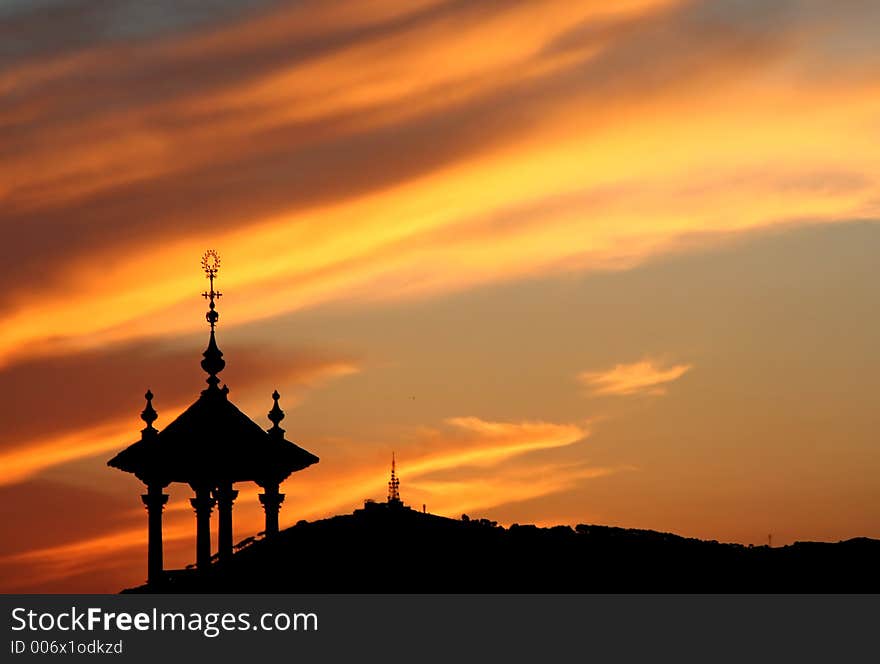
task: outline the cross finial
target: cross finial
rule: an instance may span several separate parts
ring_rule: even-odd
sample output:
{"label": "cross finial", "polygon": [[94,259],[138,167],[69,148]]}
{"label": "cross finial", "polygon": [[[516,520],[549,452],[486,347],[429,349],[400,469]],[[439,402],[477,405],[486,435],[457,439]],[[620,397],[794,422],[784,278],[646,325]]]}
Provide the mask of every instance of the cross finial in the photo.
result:
{"label": "cross finial", "polygon": [[202,294],[205,298],[209,300],[209,310],[206,315],[206,319],[209,323],[213,333],[214,329],[219,316],[215,309],[215,299],[219,299],[223,294],[214,290],[213,282],[219,270],[220,264],[220,258],[218,253],[214,249],[207,250],[202,258],[202,266],[210,283],[210,289]]}

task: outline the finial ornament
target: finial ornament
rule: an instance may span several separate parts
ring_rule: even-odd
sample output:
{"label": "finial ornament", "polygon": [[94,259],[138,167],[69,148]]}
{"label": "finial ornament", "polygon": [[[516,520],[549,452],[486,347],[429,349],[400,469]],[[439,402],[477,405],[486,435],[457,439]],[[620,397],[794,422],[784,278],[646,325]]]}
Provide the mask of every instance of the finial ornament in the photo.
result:
{"label": "finial ornament", "polygon": [[220,316],[215,308],[215,301],[221,297],[222,293],[214,290],[214,280],[219,270],[220,264],[219,254],[211,248],[203,255],[201,263],[210,284],[209,290],[202,294],[209,302],[209,310],[206,315],[206,319],[209,323],[211,328],[208,348],[204,351],[201,366],[209,375],[206,381],[209,385],[209,390],[218,390],[219,380],[217,376],[225,367],[222,353],[216,343],[215,336],[215,326]]}
{"label": "finial ornament", "polygon": [[210,284],[209,290],[204,292],[202,296],[209,300],[209,310],[206,315],[206,320],[209,322],[212,332],[220,315],[215,311],[215,299],[219,299],[223,294],[214,290],[214,279],[217,275],[220,265],[220,258],[218,253],[214,249],[209,249],[202,257],[202,267],[205,272]]}
{"label": "finial ornament", "polygon": [[145,392],[146,405],[140,416],[147,426],[142,431],[145,435],[149,432],[156,432],[157,430],[152,426],[154,421],[159,417],[152,405],[153,393],[148,389],[146,393]]}
{"label": "finial ornament", "polygon": [[280,422],[284,419],[285,415],[284,411],[280,408],[279,403],[280,395],[276,389],[272,395],[274,403],[273,407],[268,414],[269,420],[273,423],[273,427],[269,431],[272,433],[283,435],[284,430],[280,428]]}

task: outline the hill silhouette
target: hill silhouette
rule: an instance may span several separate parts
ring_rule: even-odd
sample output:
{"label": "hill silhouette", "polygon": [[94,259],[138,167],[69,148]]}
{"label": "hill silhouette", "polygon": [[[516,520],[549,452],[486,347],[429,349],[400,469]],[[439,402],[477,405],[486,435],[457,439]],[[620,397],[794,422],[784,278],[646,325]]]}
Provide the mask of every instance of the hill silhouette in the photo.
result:
{"label": "hill silhouette", "polygon": [[419,512],[398,503],[368,503],[356,512],[313,522],[302,521],[269,539],[241,542],[231,560],[214,563],[208,570],[171,570],[161,583],[142,586],[126,592],[208,593],[429,592],[857,592],[880,591],[877,562],[880,557],[880,540],[860,538],[834,543],[800,542],[784,547],[756,547],[687,538],[668,533],[593,525],[540,527],[518,524],[505,528],[485,519],[455,519]]}

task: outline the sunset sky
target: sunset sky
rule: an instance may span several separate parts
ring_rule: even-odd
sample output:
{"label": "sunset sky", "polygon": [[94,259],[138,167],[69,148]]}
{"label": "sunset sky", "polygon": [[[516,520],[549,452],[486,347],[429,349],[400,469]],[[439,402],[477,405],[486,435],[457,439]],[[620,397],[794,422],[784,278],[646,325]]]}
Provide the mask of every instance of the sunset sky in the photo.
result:
{"label": "sunset sky", "polygon": [[[322,459],[283,484],[282,526],[355,509],[367,498],[384,499],[392,449],[397,455],[403,501],[434,513],[541,525],[597,523],[745,543],[880,537],[880,309],[877,292],[880,234],[880,4],[874,0],[615,0],[383,0],[335,2],[276,0],[0,0],[0,542],[0,592],[113,592],[146,579],[146,519],[140,481],[105,465],[111,455],[138,439],[146,388],[153,390],[160,430],[196,399],[206,376],[198,365],[208,338],[200,256],[211,247],[222,255],[218,336],[232,401],[266,428],[273,389],[280,391],[287,437]],[[181,567],[195,560],[195,523],[188,486],[173,485],[165,517],[166,567]],[[263,529],[256,485],[241,485],[235,512],[235,541]]]}

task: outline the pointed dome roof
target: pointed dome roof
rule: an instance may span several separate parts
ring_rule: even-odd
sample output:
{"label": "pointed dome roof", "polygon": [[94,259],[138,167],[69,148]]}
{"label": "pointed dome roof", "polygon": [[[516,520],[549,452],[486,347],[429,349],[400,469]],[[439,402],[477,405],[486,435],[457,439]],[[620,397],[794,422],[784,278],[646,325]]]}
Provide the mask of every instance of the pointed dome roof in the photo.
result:
{"label": "pointed dome roof", "polygon": [[213,485],[223,481],[233,482],[252,481],[261,484],[280,482],[291,474],[318,462],[319,458],[282,437],[271,436],[230,401],[225,391],[215,387],[204,391],[200,397],[169,425],[159,432],[134,443],[109,461],[108,465],[134,474],[144,481],[165,483],[176,482]]}

